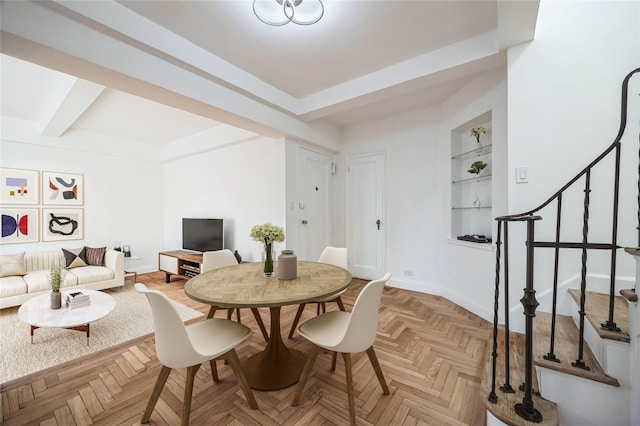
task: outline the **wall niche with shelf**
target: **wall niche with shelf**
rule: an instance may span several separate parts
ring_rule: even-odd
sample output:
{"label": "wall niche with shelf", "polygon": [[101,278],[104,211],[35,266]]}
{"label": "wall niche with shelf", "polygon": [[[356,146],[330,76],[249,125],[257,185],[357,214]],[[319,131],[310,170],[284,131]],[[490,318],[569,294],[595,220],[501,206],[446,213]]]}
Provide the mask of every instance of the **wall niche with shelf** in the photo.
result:
{"label": "wall niche with shelf", "polygon": [[[493,217],[492,212],[492,130],[491,110],[470,120],[451,130],[451,238],[479,243],[490,243]],[[470,131],[474,128],[483,128],[485,132],[480,134],[478,140]],[[468,236],[483,236],[486,238],[472,237]]]}

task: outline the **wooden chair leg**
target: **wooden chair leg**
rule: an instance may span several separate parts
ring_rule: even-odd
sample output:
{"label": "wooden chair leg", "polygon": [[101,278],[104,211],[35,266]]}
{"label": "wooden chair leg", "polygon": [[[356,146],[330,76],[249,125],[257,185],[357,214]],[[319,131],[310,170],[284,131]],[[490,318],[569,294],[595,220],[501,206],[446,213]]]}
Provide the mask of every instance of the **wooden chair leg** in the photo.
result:
{"label": "wooden chair leg", "polygon": [[215,313],[216,312],[218,308],[217,307],[212,305],[207,315],[207,319],[213,318]]}
{"label": "wooden chair leg", "polygon": [[383,394],[387,395],[390,393],[385,379],[373,347],[372,345],[366,352],[373,367],[380,384],[383,390]]}
{"label": "wooden chair leg", "polygon": [[164,386],[172,369],[163,365],[161,370],[156,381],[155,385],[141,420],[142,424],[148,423],[149,420],[161,393]]}
{"label": "wooden chair leg", "polygon": [[211,371],[214,384],[219,382],[219,380],[216,363],[216,359],[212,359],[209,363],[210,363]]}
{"label": "wooden chair leg", "polygon": [[356,426],[355,404],[353,382],[352,370],[351,357],[349,353],[341,353],[345,363],[345,372],[347,384],[347,390],[349,413],[350,426]]}
{"label": "wooden chair leg", "polygon": [[317,357],[319,347],[313,344],[310,353],[308,354],[302,371],[296,389],[292,403],[292,406],[298,406],[300,399],[301,395],[312,370],[314,364]]}
{"label": "wooden chair leg", "polygon": [[342,300],[340,296],[338,296],[335,300],[335,301],[338,305],[339,309],[342,311],[346,311],[345,307]]}
{"label": "wooden chair leg", "polygon": [[250,387],[247,379],[236,352],[235,349],[231,349],[230,351],[225,354],[225,356],[232,368],[242,390],[249,404],[252,409],[257,409],[258,406],[253,393]]}
{"label": "wooden chair leg", "polygon": [[331,371],[335,371],[336,367],[337,357],[337,352],[333,352],[332,358]]}
{"label": "wooden chair leg", "polygon": [[293,322],[288,336],[288,340],[292,338],[297,326],[303,312],[306,305],[307,304],[300,304],[299,306]]}
{"label": "wooden chair leg", "polygon": [[241,316],[240,309],[238,308],[235,309],[236,313],[237,321],[239,323],[241,323]]}
{"label": "wooden chair leg", "polygon": [[232,319],[232,315],[234,310],[232,309],[234,308],[229,308],[231,309],[227,309],[227,319],[230,320]]}
{"label": "wooden chair leg", "polygon": [[200,367],[200,364],[188,367],[187,372],[185,388],[184,395],[182,417],[182,426],[188,426],[189,422],[191,407],[193,387],[195,376],[197,372]]}
{"label": "wooden chair leg", "polygon": [[251,310],[261,331],[264,338],[267,343],[269,340],[269,336],[263,321],[257,308],[251,308]]}
{"label": "wooden chair leg", "polygon": [[325,302],[321,302],[320,304],[322,309],[322,313],[326,313],[326,304]]}

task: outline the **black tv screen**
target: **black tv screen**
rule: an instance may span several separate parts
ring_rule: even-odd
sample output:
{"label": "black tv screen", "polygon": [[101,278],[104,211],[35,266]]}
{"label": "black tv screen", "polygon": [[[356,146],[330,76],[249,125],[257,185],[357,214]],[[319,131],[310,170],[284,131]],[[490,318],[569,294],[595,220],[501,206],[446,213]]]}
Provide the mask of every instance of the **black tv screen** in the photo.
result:
{"label": "black tv screen", "polygon": [[202,252],[209,251],[214,251],[223,249],[223,219],[183,218],[182,228],[183,244],[183,249]]}

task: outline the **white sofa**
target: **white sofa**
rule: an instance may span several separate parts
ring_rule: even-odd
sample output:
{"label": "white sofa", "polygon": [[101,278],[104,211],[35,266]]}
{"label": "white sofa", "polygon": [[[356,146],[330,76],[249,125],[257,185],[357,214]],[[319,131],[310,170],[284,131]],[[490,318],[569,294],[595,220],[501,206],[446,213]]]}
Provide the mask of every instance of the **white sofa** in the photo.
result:
{"label": "white sofa", "polygon": [[[4,271],[0,279],[0,309],[17,306],[38,295],[51,292],[51,288],[48,279],[50,267],[54,264],[66,265],[65,257],[61,249],[56,251],[25,252],[23,259],[23,268],[21,272],[19,263],[20,255],[6,255],[0,256],[0,271]],[[81,288],[97,290],[124,286],[124,257],[121,252],[110,249],[105,249],[103,266],[90,265],[68,268],[62,288]],[[15,262],[11,266],[7,262]]]}

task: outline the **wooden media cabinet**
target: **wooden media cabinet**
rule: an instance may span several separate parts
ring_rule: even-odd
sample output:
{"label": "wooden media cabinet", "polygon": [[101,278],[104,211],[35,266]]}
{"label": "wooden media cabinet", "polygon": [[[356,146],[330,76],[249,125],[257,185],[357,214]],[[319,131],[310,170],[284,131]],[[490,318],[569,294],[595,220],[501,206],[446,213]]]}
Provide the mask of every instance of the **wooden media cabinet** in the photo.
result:
{"label": "wooden media cabinet", "polygon": [[176,251],[159,252],[159,270],[165,272],[166,275],[165,280],[166,283],[170,283],[170,276],[173,274],[185,279],[189,279],[199,274],[201,270],[203,259],[203,254],[201,253],[184,250],[174,250]]}

